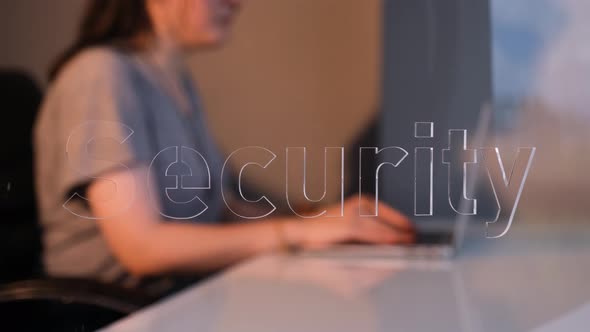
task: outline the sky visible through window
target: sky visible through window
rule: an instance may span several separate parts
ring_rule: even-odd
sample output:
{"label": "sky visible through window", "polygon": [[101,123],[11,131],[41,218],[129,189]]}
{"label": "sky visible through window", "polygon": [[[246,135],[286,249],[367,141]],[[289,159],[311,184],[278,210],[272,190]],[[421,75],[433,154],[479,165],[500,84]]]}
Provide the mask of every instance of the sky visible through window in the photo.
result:
{"label": "sky visible through window", "polygon": [[505,122],[510,122],[510,118],[526,103],[533,101],[538,105],[542,105],[545,111],[584,117],[588,118],[590,114],[590,67],[590,44],[587,39],[590,34],[590,1],[586,0],[490,0],[492,13],[493,63],[494,98],[496,107]]}
{"label": "sky visible through window", "polygon": [[528,185],[551,189],[543,196],[544,189],[534,191],[537,196],[530,201],[536,202],[535,211],[542,211],[545,206],[551,206],[553,212],[561,206],[564,211],[581,211],[586,215],[588,208],[582,197],[588,197],[590,182],[587,171],[590,166],[590,60],[590,0],[490,0],[491,8],[493,51],[493,78],[494,100],[497,128],[501,130],[499,141],[505,146],[512,148],[516,146],[537,146],[533,172]]}

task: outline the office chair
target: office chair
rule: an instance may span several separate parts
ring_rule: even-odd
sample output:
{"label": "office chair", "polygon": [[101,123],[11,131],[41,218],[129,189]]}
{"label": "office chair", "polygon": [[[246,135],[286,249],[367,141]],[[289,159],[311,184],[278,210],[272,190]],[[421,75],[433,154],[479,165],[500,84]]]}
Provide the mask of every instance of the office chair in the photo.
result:
{"label": "office chair", "polygon": [[6,267],[0,275],[0,282],[40,276],[42,271],[41,262],[41,236],[37,221],[36,204],[33,183],[33,168],[32,125],[42,96],[41,91],[34,81],[25,75],[16,71],[0,71],[0,102],[4,119],[0,126],[0,151],[2,158],[0,165],[0,213],[2,217],[0,223],[0,262]]}
{"label": "office chair", "polygon": [[134,291],[90,280],[49,278],[44,273],[41,261],[42,253],[41,229],[38,223],[34,186],[33,165],[32,127],[42,98],[41,88],[24,72],[13,70],[0,70],[0,102],[5,120],[0,122],[0,151],[2,158],[0,165],[0,268],[0,301],[1,329],[12,327],[27,331],[37,330],[50,331],[92,331],[112,322],[154,301],[148,296]]}

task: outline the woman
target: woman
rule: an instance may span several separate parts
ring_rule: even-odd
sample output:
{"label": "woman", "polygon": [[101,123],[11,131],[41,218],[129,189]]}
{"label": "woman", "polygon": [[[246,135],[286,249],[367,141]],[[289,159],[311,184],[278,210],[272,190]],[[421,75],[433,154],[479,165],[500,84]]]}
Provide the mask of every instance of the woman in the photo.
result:
{"label": "woman", "polygon": [[[45,241],[45,262],[48,272],[53,275],[92,278],[159,292],[174,284],[177,276],[202,274],[225,267],[251,256],[284,248],[313,248],[349,241],[372,243],[399,243],[412,241],[412,227],[407,219],[387,206],[380,206],[380,218],[360,218],[358,212],[359,206],[369,206],[369,202],[345,201],[344,218],[318,218],[309,223],[293,218],[270,218],[236,224],[222,223],[225,205],[222,198],[221,168],[222,160],[205,125],[204,116],[186,70],[182,64],[182,56],[190,51],[223,44],[242,1],[236,0],[92,0],[82,24],[78,39],[57,63],[51,73],[51,84],[35,128],[37,183]],[[178,179],[170,174],[187,174],[194,190],[178,190]],[[179,163],[177,150],[168,147],[188,147]],[[200,201],[194,200],[196,189]],[[340,206],[330,208],[339,213]]]}

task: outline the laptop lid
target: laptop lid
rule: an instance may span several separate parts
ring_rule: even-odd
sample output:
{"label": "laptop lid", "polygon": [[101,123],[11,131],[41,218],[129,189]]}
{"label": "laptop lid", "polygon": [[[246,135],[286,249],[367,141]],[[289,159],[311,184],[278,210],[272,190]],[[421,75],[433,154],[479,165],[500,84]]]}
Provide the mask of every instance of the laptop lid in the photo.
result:
{"label": "laptop lid", "polygon": [[[484,103],[481,108],[479,115],[472,146],[476,149],[483,147],[487,139],[491,121],[492,111],[492,106],[488,103]],[[464,240],[467,226],[469,221],[473,215],[459,213],[457,216],[453,232],[453,246],[456,252],[462,247]],[[474,193],[481,176],[481,169],[478,167],[475,172],[464,173],[464,185],[465,193]],[[464,211],[468,200],[462,200],[459,211]],[[476,162],[478,161],[476,153]],[[474,214],[477,215],[477,209]]]}

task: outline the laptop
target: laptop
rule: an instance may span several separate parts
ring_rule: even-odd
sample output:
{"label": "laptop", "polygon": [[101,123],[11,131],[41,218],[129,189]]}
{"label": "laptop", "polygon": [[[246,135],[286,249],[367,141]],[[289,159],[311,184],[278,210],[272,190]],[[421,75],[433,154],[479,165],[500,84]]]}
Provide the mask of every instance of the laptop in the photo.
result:
{"label": "laptop", "polygon": [[[416,242],[410,245],[379,245],[373,246],[358,244],[343,244],[324,249],[304,252],[303,255],[318,257],[345,257],[360,258],[364,257],[379,258],[429,259],[451,259],[459,252],[463,244],[467,226],[472,216],[468,215],[457,214],[455,218],[447,219],[434,219],[418,226],[416,232]],[[491,120],[492,110],[490,104],[486,104],[481,107],[472,147],[483,147],[487,137]],[[466,175],[466,191],[471,193],[475,191],[478,183],[480,170]],[[459,210],[464,211],[466,206],[460,206]],[[466,204],[467,200],[462,200],[462,204]]]}

